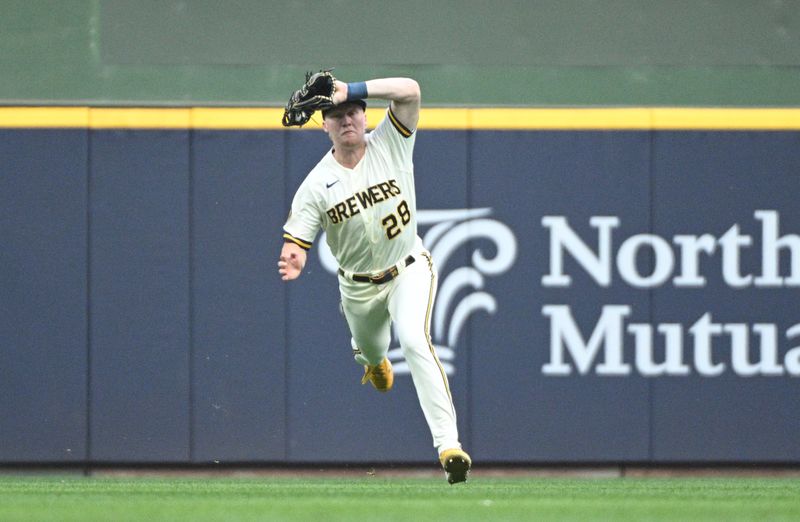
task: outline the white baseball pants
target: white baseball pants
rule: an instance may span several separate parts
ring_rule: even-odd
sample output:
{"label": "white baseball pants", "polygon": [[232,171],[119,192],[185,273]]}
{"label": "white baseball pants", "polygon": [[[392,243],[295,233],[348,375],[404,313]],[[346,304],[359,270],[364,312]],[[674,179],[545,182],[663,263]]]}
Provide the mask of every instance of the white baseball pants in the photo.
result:
{"label": "white baseball pants", "polygon": [[430,335],[430,323],[437,286],[437,273],[429,253],[423,249],[412,251],[415,261],[403,269],[396,278],[384,284],[355,282],[340,274],[339,281],[343,309],[353,340],[353,344],[361,352],[354,355],[358,364],[378,365],[386,356],[391,343],[391,324],[393,320],[402,350],[410,370],[420,405],[433,437],[433,444],[439,453],[447,449],[460,448],[454,407],[446,374],[436,354]]}

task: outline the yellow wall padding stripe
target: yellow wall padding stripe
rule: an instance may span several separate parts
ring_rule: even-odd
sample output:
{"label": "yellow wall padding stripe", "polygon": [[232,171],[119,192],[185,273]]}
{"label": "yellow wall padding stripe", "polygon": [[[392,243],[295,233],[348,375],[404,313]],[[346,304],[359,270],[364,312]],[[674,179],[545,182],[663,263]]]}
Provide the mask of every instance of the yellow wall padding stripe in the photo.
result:
{"label": "yellow wall padding stripe", "polygon": [[653,127],[659,129],[692,129],[697,128],[726,130],[730,129],[749,130],[800,130],[800,109],[763,108],[755,109],[695,109],[673,108],[671,109],[651,109],[653,117]]}
{"label": "yellow wall padding stripe", "polygon": [[190,128],[191,118],[191,109],[161,109],[139,108],[93,108],[89,110],[90,127],[98,129],[112,129],[116,128],[133,129],[185,129]]}
{"label": "yellow wall padding stripe", "polygon": [[498,109],[470,109],[468,116],[470,128],[477,129],[502,130],[572,130],[605,129],[651,129],[650,110],[645,108],[598,109],[558,109],[504,108]]}
{"label": "yellow wall padding stripe", "polygon": [[[634,107],[630,108],[423,108],[420,115],[419,128],[431,130],[800,130],[800,108],[705,108]],[[283,108],[111,108],[89,107],[0,107],[0,128],[181,129],[283,129],[280,123]],[[368,123],[373,127],[385,116],[386,108],[372,107],[367,110]],[[304,129],[320,129],[322,119],[317,113]]]}
{"label": "yellow wall padding stripe", "polygon": [[[192,108],[192,127],[198,129],[240,129],[244,130],[257,129],[283,128],[280,122],[283,115],[283,109],[271,108],[200,108]],[[314,118],[321,120],[321,115],[314,114]]]}
{"label": "yellow wall padding stripe", "polygon": [[58,128],[89,127],[89,107],[0,107],[0,128],[36,128],[41,127]]}

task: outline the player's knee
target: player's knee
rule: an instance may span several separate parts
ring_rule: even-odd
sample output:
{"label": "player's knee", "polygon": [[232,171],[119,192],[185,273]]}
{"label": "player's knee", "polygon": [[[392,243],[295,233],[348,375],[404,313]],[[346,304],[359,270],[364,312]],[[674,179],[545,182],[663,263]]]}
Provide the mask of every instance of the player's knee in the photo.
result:
{"label": "player's knee", "polygon": [[400,335],[399,340],[400,344],[405,352],[412,354],[429,354],[431,350],[431,345],[426,337],[421,335]]}

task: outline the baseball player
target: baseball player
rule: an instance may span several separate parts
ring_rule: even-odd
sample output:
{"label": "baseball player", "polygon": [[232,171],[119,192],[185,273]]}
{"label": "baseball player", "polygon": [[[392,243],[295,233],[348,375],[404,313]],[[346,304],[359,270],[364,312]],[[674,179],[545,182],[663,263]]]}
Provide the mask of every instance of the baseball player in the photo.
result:
{"label": "baseball player", "polygon": [[[306,262],[307,253],[320,229],[327,231],[327,242],[339,265],[338,278],[342,308],[352,336],[351,342],[355,361],[364,367],[363,383],[370,382],[378,391],[388,392],[393,386],[392,366],[387,357],[394,322],[404,356],[409,366],[420,404],[449,484],[466,481],[471,465],[470,456],[460,448],[455,411],[446,375],[437,357],[429,333],[431,313],[437,286],[437,271],[417,232],[417,214],[412,158],[420,107],[420,88],[416,81],[408,78],[384,78],[346,84],[332,77],[329,70],[307,77],[307,83],[291,97],[284,118],[285,126],[303,124],[316,109],[322,109],[322,125],[333,146],[307,176],[296,192],[284,230],[284,242],[278,262],[279,273],[285,282],[299,277]],[[366,98],[390,100],[384,119],[367,134]]]}

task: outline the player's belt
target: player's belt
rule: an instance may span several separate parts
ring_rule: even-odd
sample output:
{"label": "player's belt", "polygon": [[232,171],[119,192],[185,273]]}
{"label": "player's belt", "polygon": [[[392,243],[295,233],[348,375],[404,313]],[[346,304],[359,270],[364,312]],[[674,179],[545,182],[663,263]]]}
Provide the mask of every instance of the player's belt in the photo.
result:
{"label": "player's belt", "polygon": [[387,283],[397,277],[402,269],[414,263],[415,259],[413,255],[409,255],[401,262],[380,273],[372,275],[368,274],[352,274],[346,273],[343,269],[339,268],[338,273],[342,276],[349,278],[356,282],[379,284]]}

